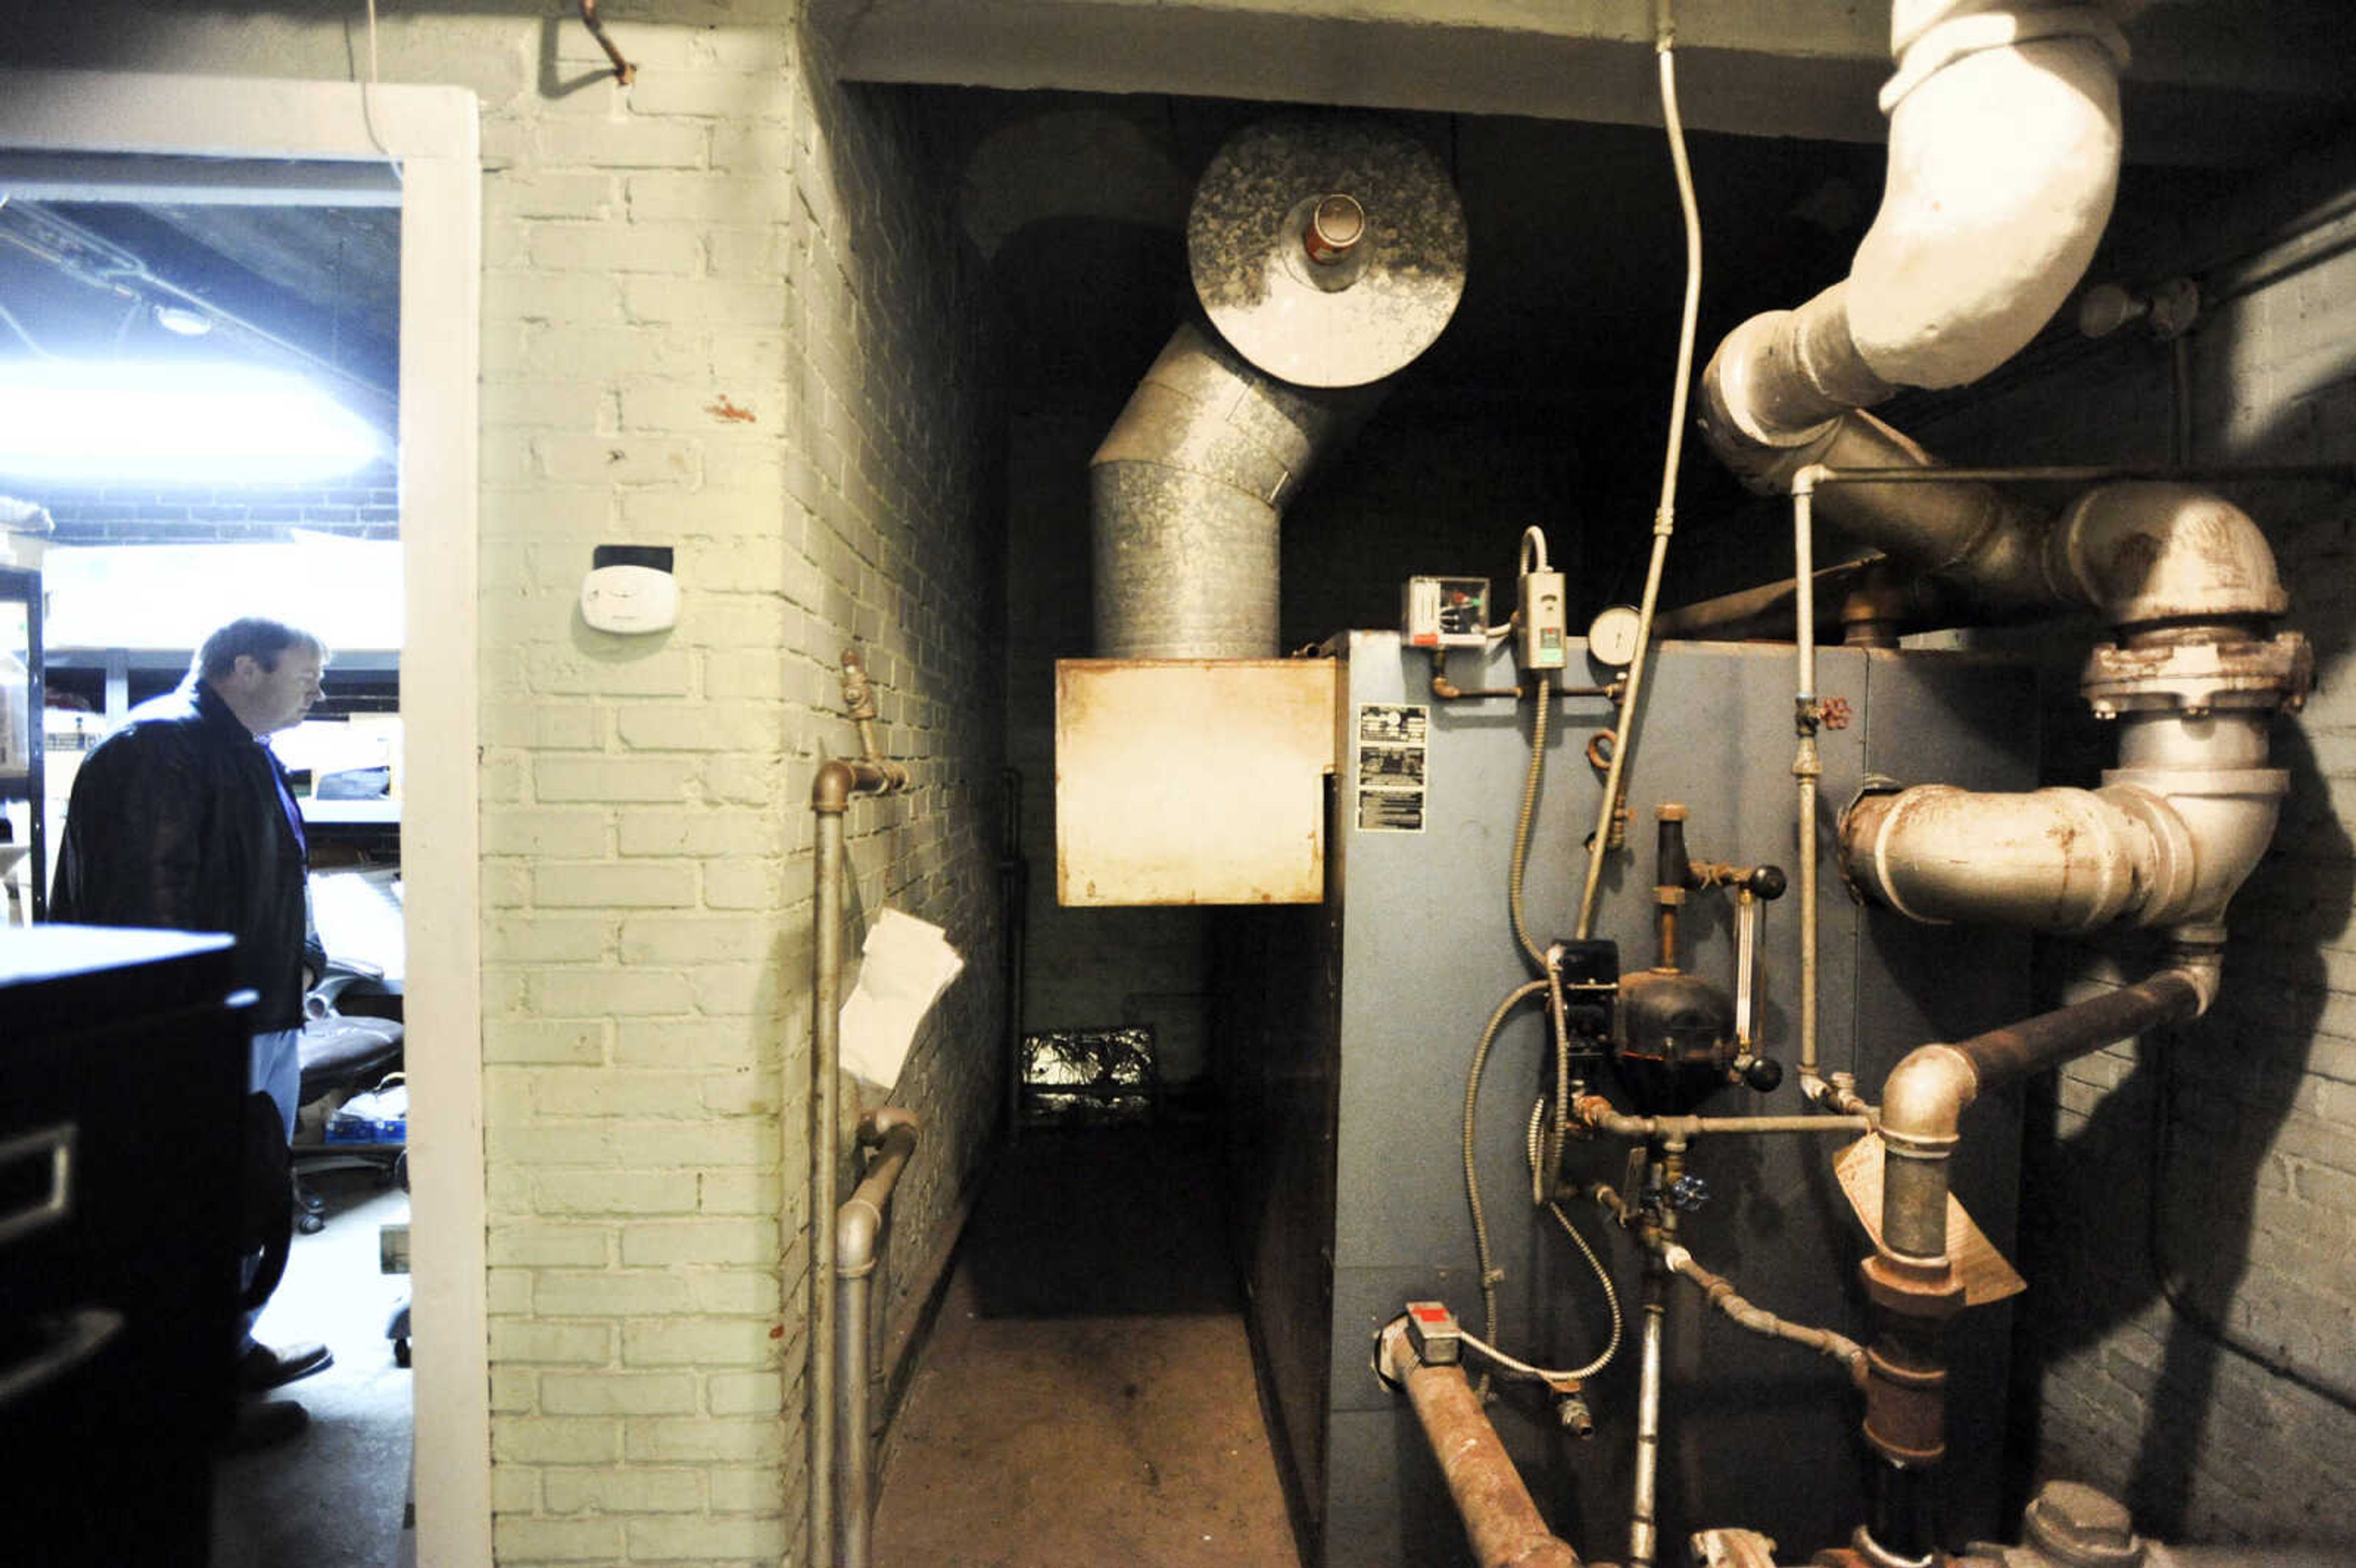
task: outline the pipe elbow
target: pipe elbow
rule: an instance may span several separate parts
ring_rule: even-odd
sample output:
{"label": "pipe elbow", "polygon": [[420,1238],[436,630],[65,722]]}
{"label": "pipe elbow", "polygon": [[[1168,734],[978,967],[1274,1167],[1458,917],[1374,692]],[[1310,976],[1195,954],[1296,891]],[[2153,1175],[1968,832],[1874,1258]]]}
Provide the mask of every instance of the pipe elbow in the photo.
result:
{"label": "pipe elbow", "polygon": [[872,1271],[875,1262],[877,1239],[881,1233],[883,1220],[880,1209],[864,1198],[852,1197],[837,1211],[834,1239],[836,1271],[839,1277],[857,1278]]}
{"label": "pipe elbow", "polygon": [[2128,483],[2099,486],[2073,503],[2049,536],[2046,571],[2060,593],[2094,606],[2113,626],[2129,628],[2151,623],[2190,621],[2266,622],[2289,608],[2273,552],[2257,523],[2238,507],[2195,486],[2166,483]]}
{"label": "pipe elbow", "polygon": [[2053,315],[2083,274],[2109,218],[2115,195],[2122,144],[2117,80],[2126,48],[2115,25],[2094,5],[2008,5],[1940,22],[1909,41],[1884,99],[1892,121],[1883,205],[1857,254],[1847,293],[1848,326],[1858,354],[1873,373],[1894,385],[1944,389],[1976,381],[2017,354]]}
{"label": "pipe elbow", "polygon": [[851,764],[842,759],[830,758],[820,763],[813,779],[811,804],[813,811],[839,816],[847,810],[849,801],[857,790],[857,773]]}
{"label": "pipe elbow", "polygon": [[2120,792],[2052,788],[2018,794],[1976,792],[1932,784],[1863,798],[1844,813],[1839,827],[1842,863],[1850,884],[1864,896],[1917,922],[2013,924],[2055,933],[2080,933],[2095,931],[2139,907],[2147,898],[2147,869],[2160,859],[2148,814],[2133,809],[2144,797],[2118,798]]}
{"label": "pipe elbow", "polygon": [[1958,1141],[1961,1112],[1976,1097],[1979,1081],[1977,1070],[1967,1054],[1946,1043],[1930,1043],[1917,1048],[1893,1068],[1885,1082],[1879,1113],[1882,1135],[1894,1145],[1944,1149]]}

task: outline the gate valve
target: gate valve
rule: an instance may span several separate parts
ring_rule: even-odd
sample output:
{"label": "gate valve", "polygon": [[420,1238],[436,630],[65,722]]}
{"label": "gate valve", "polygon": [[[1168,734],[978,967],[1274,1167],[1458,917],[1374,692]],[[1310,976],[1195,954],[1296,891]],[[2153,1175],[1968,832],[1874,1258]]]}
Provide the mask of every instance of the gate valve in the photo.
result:
{"label": "gate valve", "polygon": [[1681,1176],[1670,1186],[1667,1195],[1671,1207],[1681,1212],[1690,1213],[1699,1211],[1709,1199],[1707,1180],[1699,1176],[1688,1174]]}

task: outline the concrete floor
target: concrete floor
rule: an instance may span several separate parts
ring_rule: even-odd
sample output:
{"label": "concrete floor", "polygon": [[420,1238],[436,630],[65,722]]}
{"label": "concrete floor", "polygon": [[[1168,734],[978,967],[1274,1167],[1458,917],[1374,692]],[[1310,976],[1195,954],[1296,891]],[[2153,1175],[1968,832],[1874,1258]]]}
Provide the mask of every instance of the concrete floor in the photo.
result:
{"label": "concrete floor", "polygon": [[327,1172],[311,1178],[311,1185],[327,1201],[327,1226],[316,1234],[294,1236],[286,1274],[255,1328],[259,1339],[275,1346],[316,1339],[331,1346],[335,1365],[271,1395],[302,1403],[311,1418],[307,1431],[282,1445],[216,1462],[210,1568],[391,1568],[402,1559],[411,1466],[411,1372],[395,1365],[385,1328],[390,1309],[406,1297],[408,1280],[380,1272],[379,1227],[408,1219],[408,1195],[368,1172]]}
{"label": "concrete floor", "polygon": [[876,1564],[927,1563],[932,1568],[1297,1568],[1298,1558],[1260,1411],[1238,1294],[1223,1244],[1215,1128],[1180,1125],[1027,1133],[1001,1155],[960,1248],[942,1309],[888,1438],[873,1536]]}

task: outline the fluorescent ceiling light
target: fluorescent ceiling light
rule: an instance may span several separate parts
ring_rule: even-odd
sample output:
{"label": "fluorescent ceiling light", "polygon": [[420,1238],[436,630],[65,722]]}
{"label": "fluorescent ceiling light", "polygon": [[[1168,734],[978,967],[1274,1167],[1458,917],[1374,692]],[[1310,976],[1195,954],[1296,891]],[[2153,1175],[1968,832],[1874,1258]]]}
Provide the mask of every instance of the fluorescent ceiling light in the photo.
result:
{"label": "fluorescent ceiling light", "polygon": [[249,483],[320,479],[351,473],[388,455],[374,428],[310,383],[292,374],[223,364],[0,360],[0,474],[56,482]]}

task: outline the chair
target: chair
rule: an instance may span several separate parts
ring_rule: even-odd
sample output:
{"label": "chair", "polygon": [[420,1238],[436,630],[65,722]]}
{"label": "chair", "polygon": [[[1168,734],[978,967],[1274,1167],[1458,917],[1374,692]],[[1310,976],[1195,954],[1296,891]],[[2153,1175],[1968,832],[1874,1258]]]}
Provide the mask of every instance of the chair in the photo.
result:
{"label": "chair", "polygon": [[[302,1070],[297,1104],[307,1107],[339,1091],[345,1096],[372,1089],[402,1066],[404,1029],[400,982],[389,982],[365,965],[330,959],[324,977],[306,997],[306,1018],[300,1047]],[[292,1152],[298,1228],[305,1234],[322,1230],[324,1202],[305,1184],[305,1174],[330,1169],[370,1168],[392,1181],[405,1176],[405,1140],[350,1141],[333,1138],[319,1144],[298,1144]]]}

